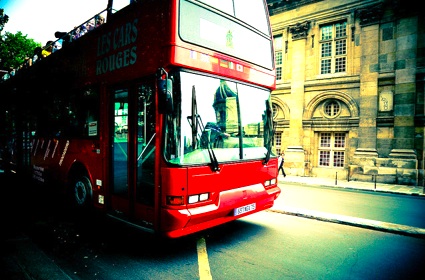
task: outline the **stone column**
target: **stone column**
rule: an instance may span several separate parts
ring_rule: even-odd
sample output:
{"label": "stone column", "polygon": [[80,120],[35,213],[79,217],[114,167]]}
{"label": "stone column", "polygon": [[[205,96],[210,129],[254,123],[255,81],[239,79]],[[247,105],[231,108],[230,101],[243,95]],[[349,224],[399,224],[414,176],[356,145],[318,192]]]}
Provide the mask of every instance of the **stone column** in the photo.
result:
{"label": "stone column", "polygon": [[411,18],[401,19],[397,27],[396,34],[397,34],[395,71],[396,75],[394,101],[394,149],[406,149],[413,150],[415,133],[414,128],[415,105],[416,89],[416,69],[417,29],[417,17]]}
{"label": "stone column", "polygon": [[410,17],[399,20],[396,30],[396,48],[395,75],[394,114],[394,137],[393,148],[389,156],[393,159],[394,164],[397,168],[397,182],[416,186],[418,177],[417,170],[417,157],[415,147],[415,119],[416,85],[417,49],[418,17]]}
{"label": "stone column", "polygon": [[377,129],[376,127],[378,92],[379,50],[379,43],[380,33],[378,21],[379,10],[372,8],[367,9],[358,11],[357,15],[360,19],[360,23],[362,27],[361,37],[360,39],[362,48],[362,52],[360,66],[361,67],[360,74],[360,116],[358,134],[358,145],[355,154],[354,160],[360,165],[374,165],[372,162],[366,163],[368,157],[378,157],[376,146]]}
{"label": "stone column", "polygon": [[292,71],[291,76],[291,97],[288,101],[290,108],[290,132],[291,142],[288,146],[285,152],[285,166],[290,168],[288,170],[289,174],[301,176],[304,175],[304,161],[305,163],[303,144],[303,129],[302,122],[304,106],[304,94],[305,72],[306,39],[310,28],[310,24],[309,20],[304,22],[289,26],[289,31],[292,35],[292,52],[291,67]]}

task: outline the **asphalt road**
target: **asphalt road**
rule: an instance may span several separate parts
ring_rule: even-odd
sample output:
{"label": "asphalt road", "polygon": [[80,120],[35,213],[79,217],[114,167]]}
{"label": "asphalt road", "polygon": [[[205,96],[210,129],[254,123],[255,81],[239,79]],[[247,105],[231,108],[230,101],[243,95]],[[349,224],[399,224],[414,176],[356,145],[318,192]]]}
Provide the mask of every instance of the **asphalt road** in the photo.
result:
{"label": "asphalt road", "polygon": [[[401,224],[422,225],[417,220],[423,207],[423,198],[413,198],[406,196],[350,191],[286,184],[282,188],[283,192],[273,209],[247,217],[235,223],[207,231],[205,238],[210,273],[217,279],[261,279],[279,279],[275,275],[285,275],[280,279],[292,279],[302,275],[304,279],[312,279],[319,274],[328,279],[339,279],[348,272],[351,276],[347,279],[400,279],[399,275],[411,275],[424,260],[424,235],[406,234],[417,228]],[[185,238],[176,243],[165,243],[145,236],[141,242],[139,234],[108,223],[92,223],[76,226],[73,221],[52,210],[62,205],[55,205],[49,197],[42,194],[39,189],[10,180],[0,180],[3,191],[2,202],[2,214],[3,224],[1,250],[0,279],[132,279],[136,276],[145,275],[140,279],[173,279],[177,275],[183,279],[190,279],[199,272],[193,264],[197,259],[194,240],[202,235]],[[396,234],[388,233],[393,226],[403,230]],[[279,268],[266,266],[270,258]],[[356,258],[351,255],[349,251],[356,252]],[[419,238],[406,237],[402,235],[411,235]],[[379,223],[370,225],[371,220]],[[299,219],[293,215],[309,219]],[[404,219],[406,212],[410,217]],[[272,249],[280,248],[277,252]]]}

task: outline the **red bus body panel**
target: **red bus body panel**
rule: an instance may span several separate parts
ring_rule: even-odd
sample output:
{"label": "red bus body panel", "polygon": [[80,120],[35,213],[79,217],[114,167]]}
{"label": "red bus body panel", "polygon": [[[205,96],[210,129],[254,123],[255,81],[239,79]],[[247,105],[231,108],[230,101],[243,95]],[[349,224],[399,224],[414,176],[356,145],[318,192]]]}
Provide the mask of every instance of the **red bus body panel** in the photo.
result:
{"label": "red bus body panel", "polygon": [[[102,191],[103,187],[96,184],[97,180],[102,179],[103,175],[102,167],[103,165],[103,158],[100,152],[100,145],[98,140],[90,140],[54,138],[35,138],[32,143],[31,154],[31,161],[33,172],[31,178],[38,182],[52,185],[56,184],[61,185],[68,185],[69,174],[73,166],[79,165],[84,168],[89,172],[89,177],[92,182],[93,190],[93,195],[96,196],[98,192]],[[102,205],[95,203],[96,208]]]}
{"label": "red bus body panel", "polygon": [[[185,206],[184,208],[164,206],[162,212],[161,219],[163,227],[160,229],[169,237],[177,237],[188,234],[237,219],[244,216],[267,209],[272,207],[275,199],[280,195],[280,188],[275,184],[266,187],[263,183],[276,177],[277,169],[277,160],[271,159],[267,165],[263,165],[261,161],[230,163],[222,164],[220,172],[212,172],[209,166],[182,168],[162,168],[161,174],[162,178],[162,184],[163,200],[167,195],[176,196],[186,196],[192,194],[207,193],[211,194],[207,201]],[[234,209],[251,204],[256,202],[256,207],[255,211],[249,212],[236,217],[233,213]],[[180,221],[177,225],[171,221]],[[166,201],[162,201],[162,205],[166,205]]]}

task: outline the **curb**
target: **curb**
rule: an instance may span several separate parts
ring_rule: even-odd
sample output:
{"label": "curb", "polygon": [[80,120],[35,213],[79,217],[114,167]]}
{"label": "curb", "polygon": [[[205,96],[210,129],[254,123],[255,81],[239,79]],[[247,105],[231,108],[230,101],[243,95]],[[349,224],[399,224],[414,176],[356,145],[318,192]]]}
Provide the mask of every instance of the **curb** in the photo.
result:
{"label": "curb", "polygon": [[376,230],[408,236],[425,239],[425,229],[402,225],[385,222],[354,217],[309,210],[302,209],[296,208],[286,207],[282,209],[268,209],[267,211],[279,213],[289,215],[307,218],[314,219],[321,221],[331,222],[335,223],[342,224]]}
{"label": "curb", "polygon": [[[406,195],[421,196],[425,197],[425,193],[405,192],[396,191],[380,189],[360,188],[351,187],[343,186],[336,186],[322,185],[316,184],[318,185],[313,185],[315,186],[327,188],[339,189],[337,188],[350,190],[357,191],[362,191],[378,193],[386,193],[393,194]],[[308,183],[298,183],[300,184],[306,184]],[[297,183],[299,182],[290,182],[293,183]]]}
{"label": "curb", "polygon": [[372,187],[355,187],[339,185],[335,185],[323,183],[324,182],[318,183],[303,181],[301,181],[288,179],[284,181],[283,179],[279,179],[278,184],[286,184],[284,183],[295,184],[306,185],[320,187],[324,188],[341,189],[345,189],[357,191],[379,192],[383,193],[387,193],[405,195],[412,195],[421,197],[425,197],[425,188],[421,193],[417,191],[409,192],[397,191],[380,188],[376,189]]}

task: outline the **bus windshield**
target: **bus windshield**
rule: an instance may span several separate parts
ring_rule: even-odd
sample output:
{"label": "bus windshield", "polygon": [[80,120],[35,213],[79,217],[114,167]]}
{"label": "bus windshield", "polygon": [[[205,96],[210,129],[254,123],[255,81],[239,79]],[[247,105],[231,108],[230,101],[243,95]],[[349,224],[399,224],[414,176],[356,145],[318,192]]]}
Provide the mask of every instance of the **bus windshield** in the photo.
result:
{"label": "bus windshield", "polygon": [[219,163],[231,161],[264,158],[267,153],[267,135],[271,135],[270,116],[267,112],[269,110],[270,92],[266,90],[233,81],[185,72],[181,72],[179,77],[180,83],[180,89],[176,90],[176,110],[175,118],[168,117],[166,132],[165,153],[167,158],[171,163],[180,164],[206,164],[212,161],[210,154],[212,152]]}

